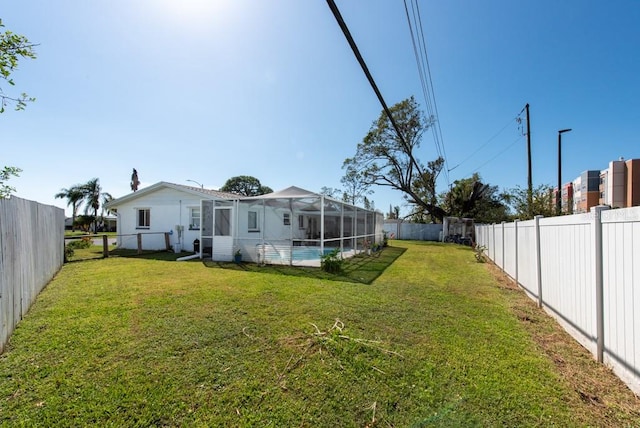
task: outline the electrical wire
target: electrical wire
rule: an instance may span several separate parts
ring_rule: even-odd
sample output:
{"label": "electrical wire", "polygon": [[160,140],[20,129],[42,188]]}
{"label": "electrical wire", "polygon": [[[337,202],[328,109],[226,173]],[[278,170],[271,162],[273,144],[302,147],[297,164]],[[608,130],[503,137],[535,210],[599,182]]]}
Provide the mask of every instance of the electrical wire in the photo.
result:
{"label": "electrical wire", "polygon": [[491,158],[476,168],[471,172],[465,175],[464,177],[468,177],[472,175],[474,173],[479,171],[479,169],[491,162],[503,154],[525,137],[521,135],[521,136],[516,137],[518,138],[510,144]]}
{"label": "electrical wire", "polygon": [[502,133],[506,129],[514,122],[518,120],[518,115],[512,119],[502,128],[495,134],[473,152],[460,162],[453,167],[448,170],[451,171],[463,164],[470,159],[479,152]]}
{"label": "electrical wire", "polygon": [[397,124],[392,115],[367,66],[351,34],[338,9],[334,1],[332,0],[327,0],[327,3],[347,40],[356,58],[381,104],[387,116],[390,121],[403,145],[408,148],[409,147]]}
{"label": "electrical wire", "polygon": [[435,92],[433,86],[433,82],[426,47],[426,43],[424,35],[423,28],[419,6],[419,4],[416,0],[415,4],[419,25],[424,55],[424,62],[425,62],[433,105],[433,110],[435,114],[438,138],[437,139],[441,147],[441,151],[445,162],[445,174],[447,178],[447,182],[449,185],[448,168],[448,160],[446,154],[439,118],[439,114],[435,97]]}
{"label": "electrical wire", "polygon": [[411,0],[411,14],[406,0],[404,0],[404,7],[414,52],[423,95],[428,116],[427,121],[429,122],[438,156],[444,159],[445,165],[444,171],[448,187],[450,183],[449,176],[449,166],[444,145],[435,96],[432,77],[427,53],[426,44],[420,11],[418,3]]}

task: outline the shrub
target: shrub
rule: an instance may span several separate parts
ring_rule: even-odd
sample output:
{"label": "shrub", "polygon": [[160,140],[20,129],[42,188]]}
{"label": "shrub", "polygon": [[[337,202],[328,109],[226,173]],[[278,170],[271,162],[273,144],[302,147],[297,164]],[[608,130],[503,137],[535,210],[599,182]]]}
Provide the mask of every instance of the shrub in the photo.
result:
{"label": "shrub", "polygon": [[72,246],[66,245],[64,251],[65,262],[71,258],[74,254],[75,253],[74,248],[70,247]]}
{"label": "shrub", "polygon": [[91,247],[92,243],[92,239],[89,237],[84,237],[79,240],[75,240],[66,245],[67,248],[76,249],[86,249]]}
{"label": "shrub", "polygon": [[340,250],[337,248],[328,253],[322,256],[321,257],[321,267],[325,272],[332,273],[340,273],[343,268],[344,260],[340,254]]}
{"label": "shrub", "polygon": [[484,246],[476,246],[474,249],[474,255],[478,263],[484,263],[487,261],[487,257],[484,252],[488,249]]}

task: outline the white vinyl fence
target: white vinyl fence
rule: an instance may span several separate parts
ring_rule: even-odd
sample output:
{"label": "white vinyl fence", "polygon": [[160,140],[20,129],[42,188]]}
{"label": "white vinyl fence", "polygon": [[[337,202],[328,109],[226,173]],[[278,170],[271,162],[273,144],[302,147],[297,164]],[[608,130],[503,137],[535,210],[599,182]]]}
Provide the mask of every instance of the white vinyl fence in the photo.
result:
{"label": "white vinyl fence", "polygon": [[14,197],[0,200],[0,352],[2,352],[10,336],[39,293],[61,268],[64,260],[64,213],[62,209]]}
{"label": "white vinyl fence", "polygon": [[538,305],[554,316],[565,329],[600,361],[610,366],[614,371],[636,394],[640,394],[640,207],[610,210],[605,207],[594,207],[590,213],[506,223],[476,226],[477,245],[486,247],[489,258],[515,280]]}
{"label": "white vinyl fence", "polygon": [[442,240],[441,233],[443,229],[443,224],[428,224],[404,222],[383,222],[383,231],[387,232],[388,237],[394,239],[412,240],[431,241],[438,241]]}

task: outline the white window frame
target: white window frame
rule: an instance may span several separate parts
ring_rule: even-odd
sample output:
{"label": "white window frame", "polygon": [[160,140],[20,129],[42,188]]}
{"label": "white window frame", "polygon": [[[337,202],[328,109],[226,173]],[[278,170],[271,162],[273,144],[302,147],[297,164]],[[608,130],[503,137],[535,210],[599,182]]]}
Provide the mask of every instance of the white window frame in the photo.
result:
{"label": "white window frame", "polygon": [[301,229],[305,229],[304,224],[304,215],[300,214],[299,216],[298,214],[298,228]]}
{"label": "white window frame", "polygon": [[289,213],[283,213],[283,225],[288,226],[292,225],[291,224],[291,214]]}
{"label": "white window frame", "polygon": [[[136,229],[150,229],[150,213],[151,209],[146,207],[144,208],[136,208]],[[146,212],[145,219],[144,217],[143,223],[147,223],[145,224],[141,224],[141,214],[142,212]]]}
{"label": "white window frame", "polygon": [[[259,224],[259,212],[254,210],[249,210],[248,213],[247,222],[248,220],[248,232],[258,232],[260,231]],[[252,220],[252,214],[253,216],[253,223]]]}
{"label": "white window frame", "polygon": [[[200,207],[194,207],[189,207],[189,230],[200,230],[201,215],[201,211]],[[197,210],[197,216],[193,215]]]}

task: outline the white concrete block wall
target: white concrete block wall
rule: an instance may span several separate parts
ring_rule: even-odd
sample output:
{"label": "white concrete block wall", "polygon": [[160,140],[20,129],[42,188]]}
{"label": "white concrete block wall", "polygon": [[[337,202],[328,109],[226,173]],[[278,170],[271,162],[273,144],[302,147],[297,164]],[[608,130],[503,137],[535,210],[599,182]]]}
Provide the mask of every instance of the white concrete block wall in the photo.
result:
{"label": "white concrete block wall", "polygon": [[[170,236],[170,245],[172,246],[178,242],[178,234],[175,228],[176,224],[184,227],[181,243],[184,250],[193,251],[193,241],[200,236],[200,230],[189,230],[191,208],[200,208],[200,199],[182,192],[168,188],[162,188],[145,197],[144,202],[136,200],[118,206],[118,235],[128,235],[119,237],[118,245],[123,248],[132,249],[137,249],[137,233],[143,233],[142,246],[144,250],[161,250],[166,248],[164,233],[173,232]],[[137,228],[137,215],[120,215],[127,210],[135,211],[144,208],[150,208],[150,228]],[[180,202],[176,206],[176,200]]]}

